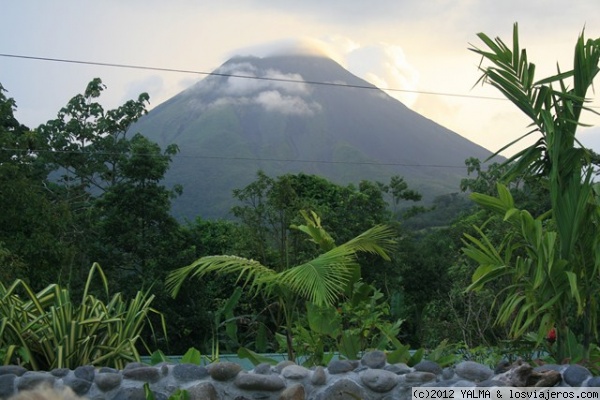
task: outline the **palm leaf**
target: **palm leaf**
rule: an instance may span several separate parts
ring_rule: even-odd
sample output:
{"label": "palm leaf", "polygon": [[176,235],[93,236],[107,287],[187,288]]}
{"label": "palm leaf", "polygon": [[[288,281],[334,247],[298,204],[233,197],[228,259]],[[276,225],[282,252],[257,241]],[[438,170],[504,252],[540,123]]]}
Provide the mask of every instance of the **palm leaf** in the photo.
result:
{"label": "palm leaf", "polygon": [[219,256],[208,256],[200,258],[189,265],[172,271],[166,278],[166,287],[173,297],[176,297],[184,281],[189,278],[198,277],[202,277],[209,273],[224,274],[237,274],[237,280],[242,281],[245,285],[249,283],[254,290],[259,288],[260,278],[275,274],[274,270],[264,266],[257,261],[240,257],[227,255],[221,255]]}

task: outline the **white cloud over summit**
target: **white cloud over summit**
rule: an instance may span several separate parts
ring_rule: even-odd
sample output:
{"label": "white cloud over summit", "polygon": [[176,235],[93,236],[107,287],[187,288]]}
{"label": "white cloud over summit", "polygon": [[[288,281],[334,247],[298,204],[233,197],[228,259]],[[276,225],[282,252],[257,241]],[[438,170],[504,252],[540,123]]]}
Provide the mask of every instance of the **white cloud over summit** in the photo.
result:
{"label": "white cloud over summit", "polygon": [[[288,74],[272,69],[262,71],[250,62],[242,62],[238,63],[227,63],[215,72],[222,74],[235,75],[226,77],[226,82],[218,85],[213,85],[207,80],[205,82],[219,99],[212,103],[201,107],[203,109],[208,109],[225,105],[249,105],[254,104],[262,107],[268,111],[291,115],[313,115],[321,111],[322,107],[319,103],[305,98],[310,92],[310,88],[304,81],[303,77],[298,74]],[[259,79],[248,79],[250,77]],[[193,105],[197,108],[198,104]]]}

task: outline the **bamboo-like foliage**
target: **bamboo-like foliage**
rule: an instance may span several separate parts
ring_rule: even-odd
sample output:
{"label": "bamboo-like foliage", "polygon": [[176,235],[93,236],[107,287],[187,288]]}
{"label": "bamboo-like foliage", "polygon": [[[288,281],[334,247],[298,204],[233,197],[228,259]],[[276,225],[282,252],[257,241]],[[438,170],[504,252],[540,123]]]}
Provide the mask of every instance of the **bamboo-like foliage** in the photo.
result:
{"label": "bamboo-like foliage", "polygon": [[27,364],[33,369],[72,368],[82,365],[98,365],[123,368],[127,362],[139,361],[139,356],[136,346],[140,343],[144,346],[141,334],[148,320],[149,313],[157,313],[161,318],[163,331],[167,334],[163,316],[151,307],[154,296],[146,292],[139,292],[129,302],[125,301],[120,293],[115,294],[106,303],[89,292],[94,273],[99,275],[105,293],[108,299],[108,282],[100,266],[94,263],[88,275],[84,291],[80,302],[73,301],[69,290],[53,284],[35,294],[23,280],[16,281],[7,289],[0,284],[0,310],[2,314],[0,321],[0,355],[4,364],[19,362]]}
{"label": "bamboo-like foliage", "polygon": [[[533,279],[529,291],[524,289],[522,281],[506,289],[510,294],[507,298],[504,311],[513,310],[516,315],[512,333],[519,335],[535,322],[546,328],[548,324],[556,324],[559,332],[559,357],[565,356],[561,337],[567,338],[567,316],[572,311],[564,292],[565,288],[575,303],[576,314],[580,316],[584,313],[585,334],[584,345],[589,346],[590,337],[596,336],[600,256],[599,247],[600,242],[598,198],[592,180],[591,154],[575,138],[582,111],[594,111],[587,107],[587,93],[600,69],[600,39],[585,41],[582,33],[576,42],[573,69],[565,71],[558,70],[556,75],[535,81],[535,64],[528,62],[526,50],[520,48],[517,24],[514,24],[512,48],[498,38],[493,40],[483,33],[477,34],[488,49],[470,48],[491,64],[480,68],[483,73],[479,81],[493,85],[530,118],[532,129],[520,138],[508,144],[497,152],[503,151],[527,136],[534,134],[540,136],[534,144],[518,152],[506,162],[510,167],[505,179],[509,181],[518,175],[527,174],[535,176],[546,184],[550,192],[552,208],[550,224],[553,231],[542,230],[542,221],[527,219],[522,211],[514,210],[510,212],[520,215],[522,237],[535,251],[528,248],[526,255],[510,259],[512,245],[503,244],[505,272],[515,279],[527,276]],[[499,274],[498,265],[493,268],[482,268],[476,276],[473,287],[478,287]],[[554,291],[554,296],[524,296],[532,290],[540,290],[541,275],[550,283],[545,289]],[[469,237],[468,254],[481,261],[483,254],[473,251],[479,244],[474,237]],[[488,199],[478,198],[490,208],[497,207]],[[508,319],[507,314],[499,317],[505,323]],[[550,308],[554,308],[553,314],[546,314]],[[532,273],[523,273],[530,268]]]}

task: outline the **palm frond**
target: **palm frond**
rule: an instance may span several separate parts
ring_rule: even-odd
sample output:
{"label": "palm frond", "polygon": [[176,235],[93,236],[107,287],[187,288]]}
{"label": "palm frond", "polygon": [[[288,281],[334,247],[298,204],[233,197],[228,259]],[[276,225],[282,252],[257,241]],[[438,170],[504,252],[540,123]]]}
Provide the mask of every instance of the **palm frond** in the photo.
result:
{"label": "palm frond", "polygon": [[364,252],[378,255],[387,261],[391,260],[389,254],[396,248],[397,242],[395,239],[396,234],[390,226],[384,225],[378,225],[369,229],[358,236],[339,246],[347,248],[353,252],[357,253]]}
{"label": "palm frond", "polygon": [[355,256],[355,251],[348,247],[340,246],[329,251],[306,263],[297,266],[282,272],[273,277],[276,282],[289,289],[313,303],[320,306],[334,304],[344,290],[346,286],[353,274],[353,270],[358,267]]}
{"label": "palm frond", "polygon": [[256,289],[256,285],[260,286],[260,282],[259,278],[275,274],[275,271],[254,260],[230,255],[219,255],[217,256],[208,256],[200,258],[189,265],[172,271],[166,278],[166,287],[173,297],[176,297],[184,281],[189,278],[196,277],[200,278],[210,273],[223,274],[237,274],[237,281],[243,281],[244,286],[249,284]]}

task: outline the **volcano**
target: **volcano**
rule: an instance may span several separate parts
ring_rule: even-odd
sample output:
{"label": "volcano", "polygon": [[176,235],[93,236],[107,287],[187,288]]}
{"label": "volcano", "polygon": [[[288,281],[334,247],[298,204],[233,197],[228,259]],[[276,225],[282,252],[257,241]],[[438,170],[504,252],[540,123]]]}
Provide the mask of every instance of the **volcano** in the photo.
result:
{"label": "volcano", "polygon": [[404,177],[410,188],[420,191],[426,200],[435,196],[459,191],[460,180],[466,176],[465,160],[470,157],[487,159],[491,152],[413,111],[383,91],[352,74],[330,58],[312,55],[280,55],[268,57],[233,57],[207,77],[153,109],[137,123],[134,129],[163,147],[176,143],[180,149],[165,179],[165,185],[182,184],[184,194],[173,202],[173,214],[180,219],[192,219],[198,216],[207,219],[226,218],[233,203],[232,190],[243,187],[255,180],[257,171],[262,170],[269,176],[302,172],[321,176],[339,184],[359,183],[362,179],[387,183],[394,174]]}

